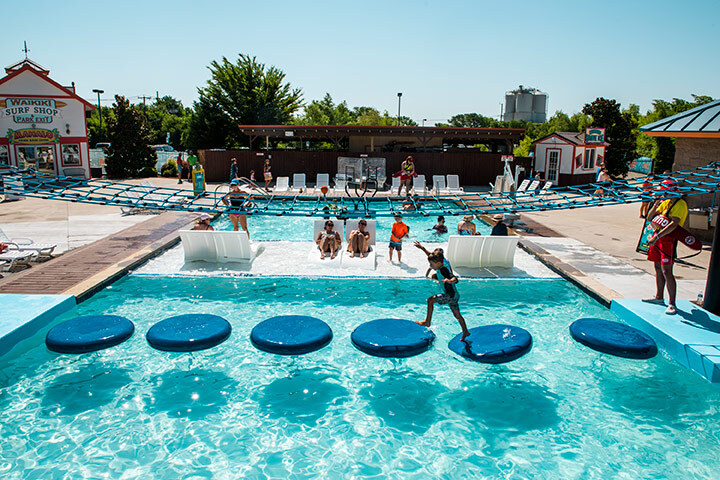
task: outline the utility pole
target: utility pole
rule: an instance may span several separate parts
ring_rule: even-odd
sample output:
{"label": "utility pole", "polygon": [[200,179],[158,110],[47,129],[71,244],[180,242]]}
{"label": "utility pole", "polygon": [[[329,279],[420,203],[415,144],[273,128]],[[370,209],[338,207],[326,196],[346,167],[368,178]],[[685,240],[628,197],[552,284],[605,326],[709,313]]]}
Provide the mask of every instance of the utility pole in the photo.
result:
{"label": "utility pole", "polygon": [[137,96],[143,100],[143,105],[145,109],[146,106],[146,100],[151,98],[153,97],[149,96],[141,95],[143,96]]}
{"label": "utility pole", "polygon": [[24,48],[23,50],[25,54],[25,60],[29,59],[28,58],[28,53],[29,49],[27,47],[27,43],[28,42],[24,41]]}
{"label": "utility pole", "polygon": [[400,114],[401,102],[402,92],[398,92],[397,94],[398,98],[398,111],[397,122],[397,126],[400,126]]}
{"label": "utility pole", "polygon": [[104,90],[98,89],[92,89],[93,93],[97,93],[98,101],[98,110],[100,117],[100,129],[102,132],[103,124],[103,117],[100,102],[100,94],[104,93]]}

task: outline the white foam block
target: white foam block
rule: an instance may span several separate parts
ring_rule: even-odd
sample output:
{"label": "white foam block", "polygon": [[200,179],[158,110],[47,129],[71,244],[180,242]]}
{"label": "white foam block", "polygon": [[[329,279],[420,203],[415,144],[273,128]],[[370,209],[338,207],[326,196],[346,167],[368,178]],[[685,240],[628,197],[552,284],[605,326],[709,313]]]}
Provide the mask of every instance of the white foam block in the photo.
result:
{"label": "white foam block", "polygon": [[325,266],[331,268],[341,268],[342,262],[343,253],[341,250],[337,252],[336,257],[333,259],[330,258],[330,253],[325,251],[325,258],[321,260],[320,255],[320,251],[318,247],[314,246],[309,253],[307,259],[308,263],[315,265],[321,266]]}
{"label": "white foam block", "polygon": [[341,262],[343,269],[375,270],[376,266],[376,253],[374,249],[368,253],[367,256],[363,258],[357,254],[351,258],[348,252],[343,252],[342,260]]}

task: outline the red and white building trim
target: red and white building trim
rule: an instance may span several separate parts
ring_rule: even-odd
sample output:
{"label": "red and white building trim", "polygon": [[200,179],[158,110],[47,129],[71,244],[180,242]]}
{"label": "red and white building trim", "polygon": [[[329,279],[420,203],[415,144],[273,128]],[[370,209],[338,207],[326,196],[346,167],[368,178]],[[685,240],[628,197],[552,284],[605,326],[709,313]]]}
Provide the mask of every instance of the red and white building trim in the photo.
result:
{"label": "red and white building trim", "polygon": [[76,94],[74,84],[69,87],[63,86],[48,77],[50,72],[28,58],[5,69],[7,75],[0,79],[0,162],[23,168],[33,168],[43,173],[90,178],[90,164],[86,118],[86,112],[93,110],[94,106]]}

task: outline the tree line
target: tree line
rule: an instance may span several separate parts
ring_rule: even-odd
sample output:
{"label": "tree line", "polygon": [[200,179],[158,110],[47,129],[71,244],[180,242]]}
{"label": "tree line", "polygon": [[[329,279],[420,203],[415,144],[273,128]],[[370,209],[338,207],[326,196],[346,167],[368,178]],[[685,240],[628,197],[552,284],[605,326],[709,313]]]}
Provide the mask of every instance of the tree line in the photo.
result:
{"label": "tree line", "polygon": [[[118,175],[136,175],[154,165],[154,155],[139,145],[168,144],[180,151],[204,148],[236,148],[249,146],[248,138],[239,131],[238,125],[282,124],[311,125],[336,125],[417,126],[416,122],[405,116],[398,117],[369,106],[348,106],[347,101],[335,102],[328,92],[322,99],[305,104],[301,89],[292,87],[283,71],[273,66],[268,67],[254,58],[241,53],[234,62],[226,58],[211,62],[208,68],[210,77],[206,84],[198,88],[198,98],[190,108],[171,96],[165,96],[148,105],[133,105],[124,97],[116,96],[114,105],[92,113],[87,120],[90,145],[102,142],[129,144],[117,148],[118,155],[132,155],[132,144],[141,150],[128,172],[114,172]],[[532,143],[556,131],[582,132],[587,126],[606,127],[606,139],[612,146],[607,149],[605,161],[611,175],[625,175],[631,161],[640,156],[654,157],[656,171],[671,167],[674,156],[674,139],[650,137],[638,131],[638,127],[712,101],[710,96],[693,95],[693,99],[654,100],[652,109],[642,114],[638,105],[631,104],[624,109],[614,100],[600,97],[584,105],[581,111],[570,116],[559,110],[542,124],[520,121],[502,121],[476,113],[456,114],[445,123],[436,123],[435,126],[503,128],[524,128],[526,133],[515,150],[517,156],[528,156],[532,150]],[[329,144],[313,141],[315,148],[333,148]],[[282,141],[274,141],[274,147],[283,148]],[[128,141],[127,136],[131,133],[139,137]]]}

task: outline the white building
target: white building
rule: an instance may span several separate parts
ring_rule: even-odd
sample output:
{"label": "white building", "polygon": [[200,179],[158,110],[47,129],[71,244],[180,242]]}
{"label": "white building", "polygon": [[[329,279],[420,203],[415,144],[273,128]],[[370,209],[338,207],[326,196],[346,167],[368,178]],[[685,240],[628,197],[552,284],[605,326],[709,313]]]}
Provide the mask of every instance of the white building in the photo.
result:
{"label": "white building", "polygon": [[546,181],[552,181],[554,185],[563,186],[579,185],[594,182],[596,178],[597,167],[604,162],[605,150],[609,145],[604,140],[604,129],[590,128],[585,133],[571,132],[556,132],[534,142],[534,169],[542,173]]}
{"label": "white building", "polygon": [[86,121],[86,112],[93,110],[93,106],[76,94],[74,84],[69,87],[63,86],[51,79],[47,70],[27,58],[5,69],[7,75],[0,79],[0,150],[0,162],[23,168],[33,168],[42,173],[90,178],[89,154]]}

